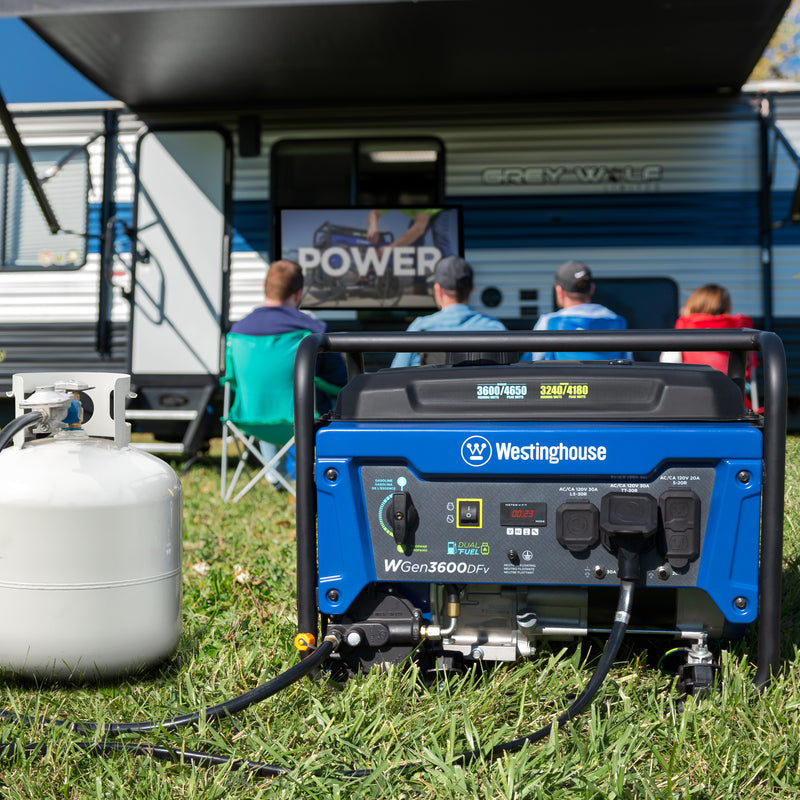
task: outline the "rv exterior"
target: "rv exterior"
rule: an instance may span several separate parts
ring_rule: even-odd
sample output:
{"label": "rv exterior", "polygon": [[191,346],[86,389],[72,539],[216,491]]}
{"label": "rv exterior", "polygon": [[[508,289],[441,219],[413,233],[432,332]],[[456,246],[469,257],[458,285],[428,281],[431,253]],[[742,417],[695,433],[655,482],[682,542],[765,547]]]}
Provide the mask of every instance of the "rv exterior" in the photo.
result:
{"label": "rv exterior", "polygon": [[[604,103],[470,106],[438,110],[411,107],[247,114],[154,113],[137,116],[121,108],[12,108],[18,128],[41,176],[74,151],[58,173],[44,184],[69,233],[50,237],[2,139],[5,233],[0,288],[0,388],[8,388],[12,372],[85,367],[130,370],[138,397],[130,413],[140,427],[180,439],[189,451],[213,431],[215,390],[222,367],[223,338],[230,325],[261,302],[263,275],[271,258],[297,255],[281,245],[281,211],[296,208],[329,209],[452,206],[461,208],[463,248],[477,275],[472,305],[517,329],[526,329],[553,307],[552,274],[559,262],[576,258],[591,265],[606,303],[628,317],[631,328],[672,327],[680,305],[697,286],[714,281],[729,287],[735,309],[783,336],[790,360],[791,419],[800,420],[800,303],[800,231],[791,223],[799,163],[792,147],[792,117],[800,117],[796,98],[745,96],[726,99]],[[403,329],[420,309],[403,302],[366,305],[355,300],[315,307],[309,295],[307,305],[335,329]],[[317,278],[323,265],[308,265],[307,284]],[[181,431],[193,420],[192,442]]]}

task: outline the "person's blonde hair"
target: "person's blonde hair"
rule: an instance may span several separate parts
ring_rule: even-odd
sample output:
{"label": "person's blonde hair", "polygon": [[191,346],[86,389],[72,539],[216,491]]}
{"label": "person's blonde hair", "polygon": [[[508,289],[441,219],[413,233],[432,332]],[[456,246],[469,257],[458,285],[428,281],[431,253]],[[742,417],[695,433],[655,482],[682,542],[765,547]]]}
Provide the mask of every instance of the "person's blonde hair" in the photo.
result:
{"label": "person's blonde hair", "polygon": [[688,299],[684,308],[684,314],[702,313],[714,315],[729,314],[732,307],[730,295],[727,289],[717,284],[707,284],[695,290]]}
{"label": "person's blonde hair", "polygon": [[283,303],[290,297],[303,287],[303,274],[301,266],[295,262],[287,260],[272,261],[267,273],[264,286],[264,293],[266,298]]}

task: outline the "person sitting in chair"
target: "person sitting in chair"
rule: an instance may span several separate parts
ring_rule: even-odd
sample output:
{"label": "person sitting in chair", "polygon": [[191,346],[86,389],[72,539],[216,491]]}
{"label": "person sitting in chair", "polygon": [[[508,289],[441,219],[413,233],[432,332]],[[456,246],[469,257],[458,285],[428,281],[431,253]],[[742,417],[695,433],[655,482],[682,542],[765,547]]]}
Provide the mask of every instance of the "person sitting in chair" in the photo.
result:
{"label": "person sitting in chair", "polygon": [[[534,330],[550,331],[569,330],[604,330],[627,329],[627,322],[624,318],[602,305],[592,302],[595,286],[590,268],[582,262],[572,260],[561,264],[555,272],[555,297],[558,310],[541,316],[534,325]],[[582,360],[601,359],[630,359],[633,355],[629,352],[536,352],[523,354],[521,360],[553,360],[576,359]]]}
{"label": "person sitting in chair", "polygon": [[[432,314],[418,317],[406,328],[410,332],[433,331],[506,331],[505,325],[495,318],[476,311],[467,304],[474,287],[474,274],[471,265],[460,256],[450,255],[439,260],[432,276],[434,300],[439,310]],[[423,353],[401,353],[394,355],[391,367],[404,367],[424,365],[445,362],[445,354]]]}
{"label": "person sitting in chair", "polygon": [[[298,309],[303,289],[303,271],[298,263],[287,260],[277,260],[270,265],[265,279],[263,304],[232,326],[231,333],[249,336],[277,336],[296,331],[308,330],[315,334],[329,331],[325,322]],[[316,364],[316,374],[325,381],[339,387],[343,386],[347,380],[346,366],[341,355],[337,353],[319,353]],[[335,400],[328,394],[318,389],[316,393],[316,410],[320,414],[330,411]],[[293,447],[286,456],[282,474],[293,479],[294,462]],[[275,445],[261,440],[259,449],[266,460],[271,459],[277,452]],[[274,484],[275,480],[268,476],[268,480]],[[265,371],[269,369],[269,364],[264,364]]]}
{"label": "person sitting in chair", "polygon": [[[287,260],[280,260],[272,263],[268,270],[264,285],[265,298],[262,304],[232,326],[231,333],[255,336],[278,335],[299,330],[308,330],[314,333],[328,332],[328,326],[324,321],[298,310],[303,289],[303,271],[298,263]],[[345,362],[339,353],[321,353],[317,360],[317,376],[336,386],[343,386],[347,379]],[[331,397],[319,391],[317,399],[317,410],[320,414],[332,409]]]}

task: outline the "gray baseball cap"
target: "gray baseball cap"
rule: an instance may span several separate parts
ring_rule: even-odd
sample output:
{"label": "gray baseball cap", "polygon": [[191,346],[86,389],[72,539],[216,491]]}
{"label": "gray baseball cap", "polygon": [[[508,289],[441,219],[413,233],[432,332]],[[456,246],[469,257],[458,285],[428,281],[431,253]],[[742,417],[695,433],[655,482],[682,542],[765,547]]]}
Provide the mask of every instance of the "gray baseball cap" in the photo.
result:
{"label": "gray baseball cap", "polygon": [[555,283],[560,286],[566,292],[583,294],[589,292],[592,281],[592,275],[588,266],[580,261],[571,260],[560,265],[555,272]]}
{"label": "gray baseball cap", "polygon": [[437,283],[446,291],[468,290],[473,288],[473,270],[470,264],[460,256],[450,255],[442,258],[436,265],[434,272],[429,281],[433,283]]}

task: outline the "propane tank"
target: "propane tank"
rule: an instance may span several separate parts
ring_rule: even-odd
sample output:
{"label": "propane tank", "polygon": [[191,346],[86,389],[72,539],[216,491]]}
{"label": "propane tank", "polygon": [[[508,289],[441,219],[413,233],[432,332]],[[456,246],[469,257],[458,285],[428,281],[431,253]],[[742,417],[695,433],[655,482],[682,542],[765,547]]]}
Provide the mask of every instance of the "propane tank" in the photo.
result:
{"label": "propane tank", "polygon": [[130,426],[125,421],[125,399],[130,393],[130,376],[102,373],[14,375],[12,393],[19,414],[29,409],[43,411],[45,419],[33,432],[48,433],[47,438],[27,439],[22,431],[0,454],[0,609],[0,669],[36,679],[106,679],[139,670],[167,658],[176,648],[181,633],[181,540],[182,490],[177,474],[161,459],[130,446]]}

